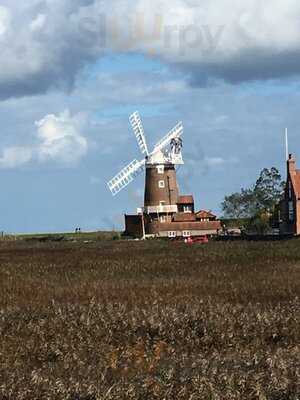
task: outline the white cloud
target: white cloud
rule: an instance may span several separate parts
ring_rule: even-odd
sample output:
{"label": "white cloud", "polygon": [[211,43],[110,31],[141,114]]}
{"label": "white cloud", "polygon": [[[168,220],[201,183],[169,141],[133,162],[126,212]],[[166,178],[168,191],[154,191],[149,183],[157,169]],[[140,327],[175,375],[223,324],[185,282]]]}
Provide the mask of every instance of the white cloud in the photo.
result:
{"label": "white cloud", "polygon": [[[255,0],[248,0],[241,3],[231,0],[222,0],[217,3],[206,0],[194,4],[187,0],[175,0],[169,1],[153,0],[150,7],[148,0],[140,0],[135,7],[140,11],[141,15],[145,15],[145,25],[150,32],[154,32],[154,18],[158,9],[162,19],[161,34],[156,42],[159,53],[164,57],[182,61],[223,62],[247,50],[262,50],[275,53],[282,51],[299,50],[300,29],[299,25],[300,5],[297,0],[278,0],[270,6],[270,2],[259,2]],[[145,41],[140,34],[141,40],[137,39],[137,46],[145,48]],[[217,34],[220,27],[224,28],[217,41]],[[155,41],[154,33],[152,34],[152,45]],[[173,26],[173,30],[166,29]]]}
{"label": "white cloud", "polygon": [[30,24],[30,28],[33,32],[42,30],[44,27],[46,22],[46,18],[45,14],[38,14],[38,16],[34,18]]}
{"label": "white cloud", "polygon": [[[233,0],[220,0],[216,3],[209,0],[196,1],[186,0],[154,0],[150,2],[147,0],[106,2],[105,17],[100,19],[104,28],[107,48],[119,51],[136,51],[158,57],[168,62],[180,64],[188,66],[191,71],[202,69],[213,75],[223,75],[231,79],[249,79],[255,77],[273,77],[290,75],[299,71],[300,55],[300,27],[299,23],[300,9],[300,3],[296,0],[278,0],[270,6],[270,2],[260,2],[256,0],[247,0],[240,2]],[[97,10],[101,10],[98,14],[103,13],[99,0]],[[124,14],[129,15],[129,19],[124,19]]]}
{"label": "white cloud", "polygon": [[[44,93],[50,88],[63,88],[68,89],[72,86],[76,74],[85,64],[101,55],[101,50],[99,46],[99,40],[101,27],[95,11],[96,3],[92,0],[88,2],[80,0],[43,1],[29,0],[23,3],[10,0],[6,8],[0,8],[0,33],[5,31],[5,40],[0,40],[0,99]],[[84,25],[87,14],[94,18],[94,33],[87,31]],[[11,14],[9,29],[7,19],[8,14]]]}
{"label": "white cloud", "polygon": [[29,162],[32,158],[32,151],[30,148],[24,147],[9,147],[5,149],[4,150],[2,156],[0,159],[0,168],[5,169],[11,169],[19,167]]}
{"label": "white cloud", "polygon": [[5,34],[8,29],[9,29],[11,18],[11,16],[8,8],[1,6],[0,7],[0,37]]}
{"label": "white cloud", "polygon": [[67,166],[71,166],[75,164],[88,153],[88,142],[85,136],[80,132],[83,124],[82,115],[71,115],[68,110],[58,115],[49,114],[35,123],[37,130],[35,134],[36,139],[36,143],[28,146],[22,146],[8,147],[4,148],[2,156],[0,159],[0,168],[5,169],[20,167],[30,162],[54,162]]}
{"label": "white cloud", "polygon": [[236,164],[240,161],[236,158],[234,157],[228,159],[221,157],[206,157],[204,158],[204,162],[207,166],[211,167],[215,167],[220,166],[227,164]]}
{"label": "white cloud", "polygon": [[206,157],[204,160],[204,161],[207,165],[212,167],[213,166],[219,166],[224,164],[225,162],[225,160],[221,157]]}
{"label": "white cloud", "polygon": [[241,3],[234,0],[220,0],[216,3],[209,0],[196,1],[188,0],[114,0],[75,0],[43,1],[31,0],[20,2],[5,0],[6,7],[0,7],[0,39],[5,33],[5,40],[0,40],[0,97],[5,98],[43,93],[54,87],[71,88],[78,71],[87,64],[96,60],[108,50],[127,52],[135,51],[150,54],[171,63],[181,65],[196,76],[196,82],[207,76],[219,76],[232,81],[272,78],[299,74],[300,54],[300,4],[298,0],[277,0],[271,3],[254,0],[245,0]]}
{"label": "white cloud", "polygon": [[70,115],[69,111],[66,111],[57,116],[52,114],[47,115],[41,120],[36,122],[36,124],[38,131],[37,135],[40,140],[40,143],[37,148],[38,156],[41,161],[46,161],[51,160],[69,164],[71,164],[79,160],[87,153],[88,147],[87,139],[80,133],[78,120]]}

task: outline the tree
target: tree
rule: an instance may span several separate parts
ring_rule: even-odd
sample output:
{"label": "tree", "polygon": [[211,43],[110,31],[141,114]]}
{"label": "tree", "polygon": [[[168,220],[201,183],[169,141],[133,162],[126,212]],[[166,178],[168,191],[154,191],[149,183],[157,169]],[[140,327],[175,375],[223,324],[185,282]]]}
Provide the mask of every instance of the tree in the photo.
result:
{"label": "tree", "polygon": [[269,213],[265,212],[258,212],[255,216],[251,217],[245,225],[247,233],[248,232],[254,233],[262,235],[267,234],[270,230],[271,225],[270,220],[271,222],[271,217]]}
{"label": "tree", "polygon": [[228,196],[226,196],[222,204],[222,208],[225,217],[237,219],[250,218],[253,214],[255,208],[256,202],[253,191],[252,189],[242,189],[240,193],[234,193]]}
{"label": "tree", "polygon": [[262,170],[258,179],[255,184],[254,191],[257,203],[257,207],[258,211],[273,212],[275,207],[279,202],[281,198],[285,183],[282,180],[281,176],[279,172],[276,168],[272,167],[270,170],[266,168]]}
{"label": "tree", "polygon": [[278,204],[281,198],[284,187],[284,183],[278,170],[274,167],[269,169],[266,168],[261,171],[260,175],[255,184],[255,185],[247,189],[243,189],[238,193],[234,193],[228,196],[226,196],[222,204],[222,209],[225,217],[238,219],[241,218],[246,218],[258,220],[265,219],[265,216],[273,213],[277,204]]}

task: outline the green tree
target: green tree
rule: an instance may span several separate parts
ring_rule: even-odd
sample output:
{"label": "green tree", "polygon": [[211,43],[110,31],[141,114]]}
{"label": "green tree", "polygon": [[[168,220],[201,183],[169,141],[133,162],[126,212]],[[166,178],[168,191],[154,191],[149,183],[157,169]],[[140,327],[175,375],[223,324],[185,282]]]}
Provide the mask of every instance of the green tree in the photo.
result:
{"label": "green tree", "polygon": [[272,167],[271,169],[264,168],[261,172],[259,177],[255,184],[254,191],[255,196],[257,203],[257,210],[264,212],[273,212],[275,207],[279,202],[281,198],[285,183],[282,180],[281,176],[279,172],[276,168]]}
{"label": "green tree", "polygon": [[256,205],[256,200],[252,189],[242,189],[240,193],[237,192],[225,197],[222,205],[222,209],[225,217],[229,218],[240,219],[245,218],[249,218],[253,215]]}
{"label": "green tree", "polygon": [[246,231],[249,232],[254,233],[262,235],[267,233],[269,232],[271,227],[270,220],[271,216],[269,213],[265,212],[258,212],[257,214],[250,218],[246,224],[245,223]]}
{"label": "green tree", "polygon": [[258,231],[266,230],[266,218],[270,218],[274,212],[276,206],[280,201],[284,187],[284,183],[279,172],[276,168],[273,167],[269,169],[264,168],[261,172],[254,186],[250,188],[241,190],[241,192],[235,193],[225,197],[222,206],[224,217],[237,219],[244,218],[248,218],[252,220],[252,226],[256,226]]}

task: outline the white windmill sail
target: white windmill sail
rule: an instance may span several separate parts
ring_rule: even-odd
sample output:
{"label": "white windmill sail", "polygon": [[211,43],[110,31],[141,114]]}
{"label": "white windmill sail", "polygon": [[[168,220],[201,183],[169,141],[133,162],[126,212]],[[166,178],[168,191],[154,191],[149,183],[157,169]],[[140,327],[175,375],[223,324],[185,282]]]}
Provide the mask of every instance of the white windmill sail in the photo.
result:
{"label": "white windmill sail", "polygon": [[114,197],[118,193],[133,181],[135,177],[139,175],[144,169],[145,164],[145,160],[140,161],[134,160],[124,168],[112,179],[107,184],[110,190]]}
{"label": "white windmill sail", "polygon": [[138,143],[140,149],[142,153],[148,156],[149,154],[147,145],[144,131],[140,116],[138,112],[134,112],[130,117],[129,120],[131,124]]}
{"label": "white windmill sail", "polygon": [[[135,177],[143,171],[146,165],[149,165],[169,163],[176,165],[183,164],[182,156],[181,152],[182,142],[180,138],[183,132],[183,124],[180,122],[161,140],[156,144],[153,151],[149,154],[143,127],[139,113],[135,112],[129,118],[140,149],[145,156],[145,159],[141,161],[134,160],[124,168],[112,179],[107,184],[114,197],[124,188],[133,181]],[[170,145],[171,149],[167,152],[166,147]]]}
{"label": "white windmill sail", "polygon": [[179,122],[169,133],[156,144],[152,153],[150,154],[153,155],[162,150],[168,145],[170,144],[172,140],[180,137],[183,133],[183,126],[182,122]]}

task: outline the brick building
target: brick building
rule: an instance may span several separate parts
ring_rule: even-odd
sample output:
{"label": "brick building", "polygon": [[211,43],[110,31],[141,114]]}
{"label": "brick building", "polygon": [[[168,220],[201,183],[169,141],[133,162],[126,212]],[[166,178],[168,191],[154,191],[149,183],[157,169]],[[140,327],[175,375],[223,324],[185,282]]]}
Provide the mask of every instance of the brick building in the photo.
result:
{"label": "brick building", "polygon": [[175,166],[171,164],[161,164],[147,167],[146,171],[145,192],[144,207],[138,210],[138,215],[125,215],[125,234],[129,236],[138,237],[146,236],[175,238],[176,237],[189,237],[205,235],[216,235],[221,229],[221,225],[216,216],[209,211],[201,210],[195,213],[194,199],[192,195],[180,195],[177,183]]}
{"label": "brick building", "polygon": [[[209,212],[205,212],[211,216],[211,219],[202,219],[200,213],[178,212],[173,213],[165,213],[164,215],[158,214],[146,215],[141,213],[136,215],[125,215],[125,234],[134,237],[143,237],[143,232],[147,236],[176,238],[174,237],[189,237],[205,235],[211,236],[216,235],[221,231],[221,222]],[[144,229],[143,227],[143,217],[144,218]]]}
{"label": "brick building", "polygon": [[300,235],[300,170],[296,168],[296,160],[294,156],[290,153],[287,163],[287,179],[283,199],[280,205],[280,230],[281,234],[291,234]]}

